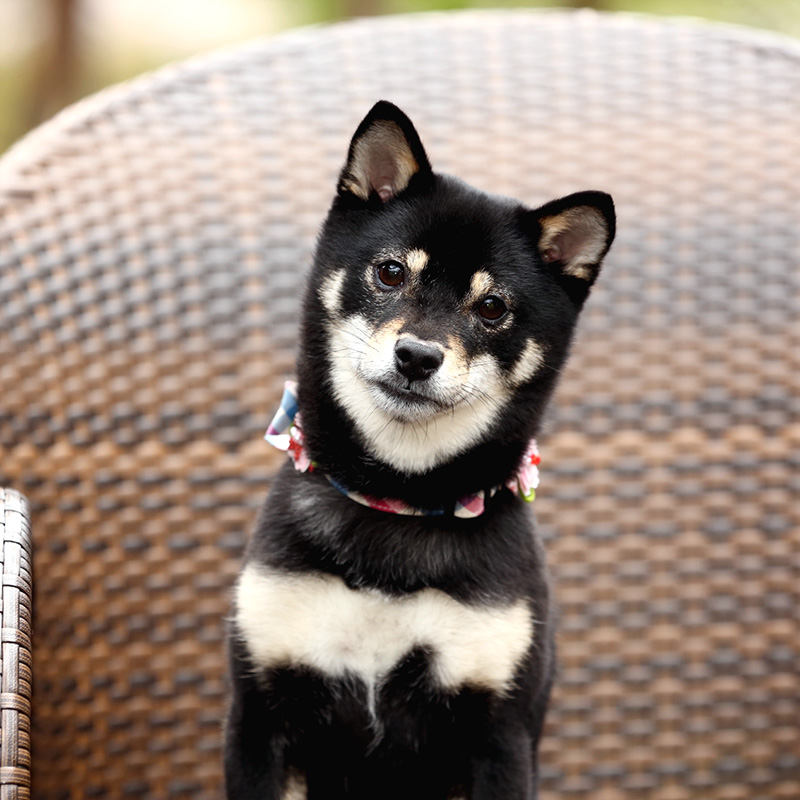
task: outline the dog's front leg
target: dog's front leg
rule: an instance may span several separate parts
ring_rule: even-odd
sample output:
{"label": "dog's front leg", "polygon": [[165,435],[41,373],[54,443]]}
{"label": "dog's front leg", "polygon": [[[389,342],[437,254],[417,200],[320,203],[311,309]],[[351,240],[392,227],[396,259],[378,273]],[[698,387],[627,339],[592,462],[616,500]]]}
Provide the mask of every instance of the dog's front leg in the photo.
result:
{"label": "dog's front leg", "polygon": [[228,715],[225,739],[225,783],[227,800],[283,800],[288,796],[293,796],[290,790],[293,782],[285,767],[285,746],[272,721],[268,721],[264,705],[240,704],[235,698]]}
{"label": "dog's front leg", "polygon": [[283,732],[285,727],[279,711],[271,705],[256,677],[241,641],[233,637],[230,654],[232,688],[230,705],[226,721],[224,751],[226,800],[285,800],[299,796],[290,791],[293,781],[286,768],[286,738]]}
{"label": "dog's front leg", "polygon": [[473,772],[472,789],[468,800],[535,800],[537,795],[534,760],[532,756],[532,744],[530,734],[525,730],[516,726],[502,730],[498,729],[494,730],[486,743],[473,758]]}
{"label": "dog's front leg", "polygon": [[289,778],[281,763],[280,756],[273,743],[263,744],[257,755],[247,750],[247,746],[233,748],[226,746],[225,765],[225,783],[227,800],[282,800],[289,792]]}

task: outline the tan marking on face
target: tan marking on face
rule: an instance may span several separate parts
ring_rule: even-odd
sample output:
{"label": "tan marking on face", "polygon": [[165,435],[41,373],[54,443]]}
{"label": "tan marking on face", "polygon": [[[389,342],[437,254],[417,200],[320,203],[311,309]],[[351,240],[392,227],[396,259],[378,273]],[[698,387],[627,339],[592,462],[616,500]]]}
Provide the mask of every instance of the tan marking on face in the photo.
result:
{"label": "tan marking on face", "polygon": [[383,353],[387,347],[393,351],[401,329],[405,325],[405,320],[401,318],[392,320],[380,327],[374,330],[369,342],[370,347],[376,354]]}
{"label": "tan marking on face", "polygon": [[420,249],[413,249],[406,254],[405,261],[407,267],[414,277],[418,276],[427,265],[430,259],[429,254]]}
{"label": "tan marking on face", "polygon": [[487,295],[495,292],[495,284],[493,279],[489,273],[482,270],[473,273],[470,284],[470,290],[467,299],[467,304],[470,308]]}
{"label": "tan marking on face", "polygon": [[322,283],[319,289],[319,295],[323,305],[330,315],[336,317],[340,306],[341,290],[345,274],[343,269],[338,269]]}
{"label": "tan marking on face", "polygon": [[523,351],[513,367],[509,375],[509,381],[512,386],[520,386],[529,381],[539,370],[544,365],[545,359],[545,353],[544,348],[532,339],[529,339]]}
{"label": "tan marking on face", "polygon": [[451,335],[447,337],[447,344],[444,367],[448,369],[453,375],[453,377],[466,375],[469,368],[469,359],[465,349],[460,338]]}

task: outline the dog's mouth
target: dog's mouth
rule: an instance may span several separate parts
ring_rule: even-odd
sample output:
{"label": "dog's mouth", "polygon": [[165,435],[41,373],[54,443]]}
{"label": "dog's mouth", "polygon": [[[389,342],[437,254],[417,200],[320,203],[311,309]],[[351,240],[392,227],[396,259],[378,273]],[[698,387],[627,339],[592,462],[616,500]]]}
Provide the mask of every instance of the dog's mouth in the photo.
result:
{"label": "dog's mouth", "polygon": [[372,395],[382,409],[391,415],[404,420],[429,416],[451,409],[449,405],[437,398],[418,391],[411,382],[404,386],[385,381],[374,381],[370,386]]}

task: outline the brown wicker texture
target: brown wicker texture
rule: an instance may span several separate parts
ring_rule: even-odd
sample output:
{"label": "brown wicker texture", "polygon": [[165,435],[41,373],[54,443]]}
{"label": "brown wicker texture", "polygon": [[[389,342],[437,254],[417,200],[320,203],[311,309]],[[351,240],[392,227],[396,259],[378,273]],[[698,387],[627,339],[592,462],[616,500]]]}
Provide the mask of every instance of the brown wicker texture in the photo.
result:
{"label": "brown wicker texture", "polygon": [[30,525],[28,505],[24,497],[17,492],[0,486],[0,539],[2,566],[2,603],[0,610],[1,651],[0,656],[0,800],[27,800],[30,796],[31,766],[30,736],[31,700],[31,598],[32,594]]}
{"label": "brown wicker texture", "polygon": [[0,164],[0,386],[0,481],[27,492],[36,520],[36,694],[32,741],[36,798],[219,798],[220,713],[224,703],[223,616],[248,529],[278,461],[260,439],[293,364],[299,293],[316,232],[354,127],[376,98],[393,99],[415,119],[435,166],[490,190],[536,203],[583,188],[606,188],[618,200],[619,236],[589,307],[543,443],[545,463],[538,507],[562,606],[560,678],[543,747],[543,800],[796,800],[800,795],[800,421],[800,224],[800,47],[777,37],[737,29],[623,16],[519,11],[385,18],[302,31],[175,67],[85,102],[27,139]]}

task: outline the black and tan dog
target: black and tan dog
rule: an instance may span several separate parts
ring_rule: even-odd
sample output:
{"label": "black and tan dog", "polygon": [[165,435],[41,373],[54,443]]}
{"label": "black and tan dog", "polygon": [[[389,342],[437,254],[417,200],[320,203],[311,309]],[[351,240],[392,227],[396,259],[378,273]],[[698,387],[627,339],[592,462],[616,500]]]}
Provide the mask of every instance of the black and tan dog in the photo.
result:
{"label": "black and tan dog", "polygon": [[577,317],[615,233],[613,200],[603,192],[580,192],[531,211],[515,201],[487,195],[451,177],[434,173],[412,123],[397,107],[382,101],[371,110],[354,135],[308,280],[296,397],[291,388],[268,438],[293,456],[278,476],[262,511],[236,591],[231,634],[232,701],[227,725],[226,777],[229,800],[359,799],[366,800],[530,800],[537,795],[537,749],[553,673],[553,627],[545,560],[528,503],[536,484],[534,438],[569,347]]}

